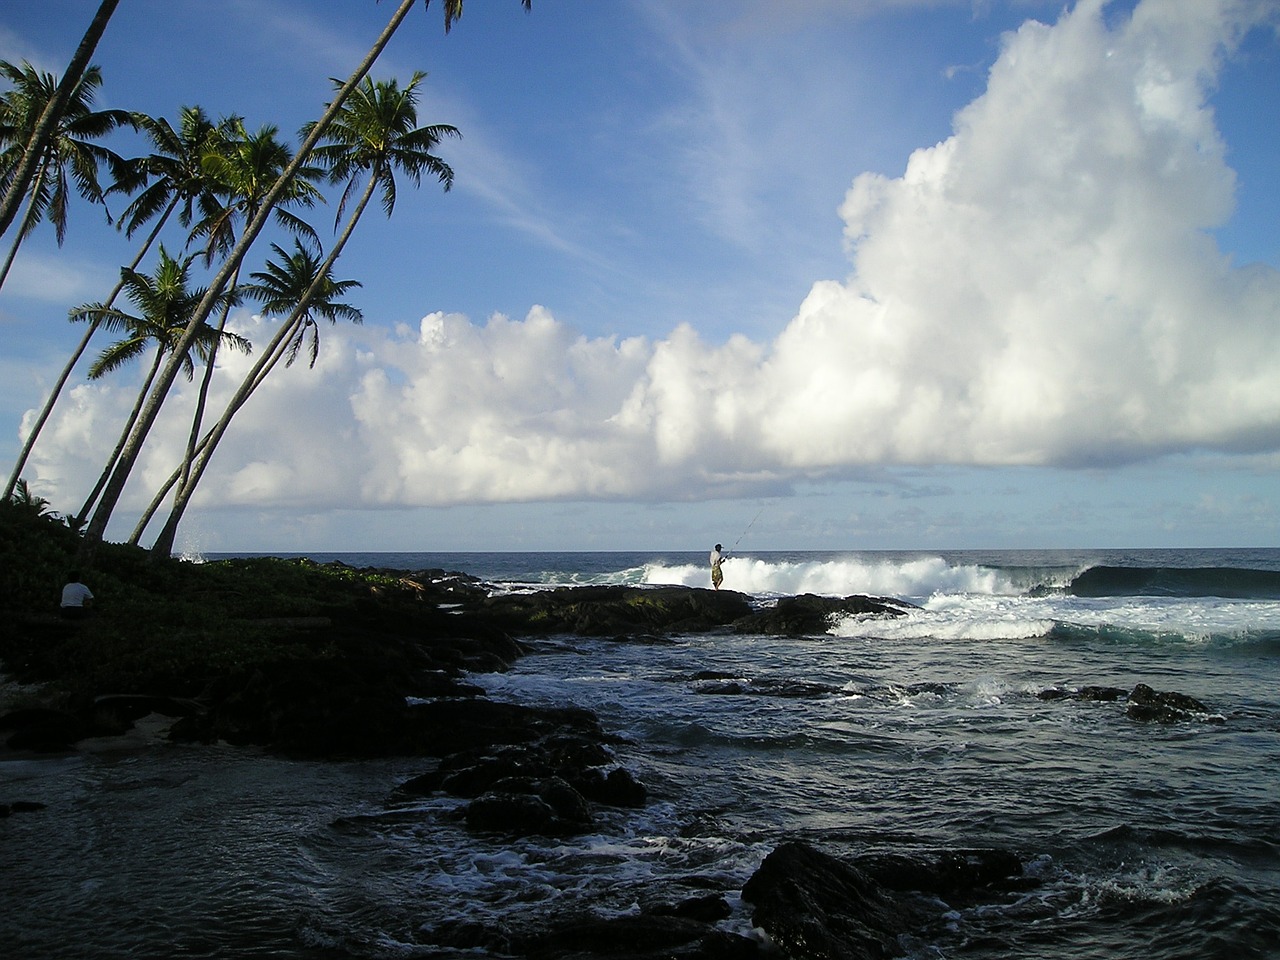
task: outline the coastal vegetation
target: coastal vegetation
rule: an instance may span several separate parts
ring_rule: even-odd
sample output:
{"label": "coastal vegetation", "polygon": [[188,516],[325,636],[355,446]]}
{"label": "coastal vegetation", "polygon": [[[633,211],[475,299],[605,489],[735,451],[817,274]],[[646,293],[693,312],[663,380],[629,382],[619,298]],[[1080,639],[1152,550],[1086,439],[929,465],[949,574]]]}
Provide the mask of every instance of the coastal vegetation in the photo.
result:
{"label": "coastal vegetation", "polygon": [[[319,344],[317,319],[360,321],[359,309],[341,299],[360,282],[334,279],[333,268],[374,195],[388,217],[397,203],[397,172],[417,187],[425,175],[449,190],[454,171],[434,152],[443,139],[461,135],[451,124],[419,124],[417,102],[425,73],[415,72],[407,83],[370,78],[370,70],[417,0],[402,0],[351,75],[336,86],[319,119],[302,126],[294,149],[269,122],[252,131],[241,116],[211,120],[199,106],[181,106],[177,122],[124,110],[94,111],[93,97],[104,82],[101,68],[89,62],[117,4],[103,1],[61,80],[24,64],[0,63],[0,80],[9,84],[0,97],[0,233],[13,237],[0,285],[23,238],[45,220],[54,226],[60,242],[67,227],[70,188],[105,211],[112,196],[130,197],[118,220],[106,215],[127,238],[151,224],[142,244],[121,270],[122,279],[104,300],[70,309],[70,316],[87,326],[31,426],[0,498],[6,504],[13,498],[42,429],[97,332],[127,327],[128,336],[100,353],[88,375],[103,376],[147,350],[154,354],[142,390],[92,493],[66,523],[82,534],[79,557],[92,559],[179,373],[193,374],[193,353],[203,368],[184,450],[170,478],[160,486],[129,541],[136,545],[167,496],[173,503],[150,550],[159,557],[169,557],[178,525],[211,458],[237,413],[282,358],[289,367],[305,345],[314,366]],[[253,346],[228,336],[229,311],[246,296],[261,300],[264,314],[280,319],[274,335],[210,427],[207,409],[221,344],[247,350]],[[303,212],[328,200],[325,185],[338,189],[333,242],[328,250]],[[152,148],[146,155],[125,158],[98,142],[120,128],[131,130]],[[251,258],[256,244],[271,223],[292,241],[292,251],[266,236],[271,253],[257,269]],[[180,279],[158,317],[155,303],[139,303],[139,290]],[[462,14],[463,0],[442,0],[446,33]],[[198,260],[210,274],[208,282],[192,290],[186,274]],[[141,317],[130,316],[115,305],[122,292],[140,307]],[[158,250],[159,258],[149,274],[143,263]]]}

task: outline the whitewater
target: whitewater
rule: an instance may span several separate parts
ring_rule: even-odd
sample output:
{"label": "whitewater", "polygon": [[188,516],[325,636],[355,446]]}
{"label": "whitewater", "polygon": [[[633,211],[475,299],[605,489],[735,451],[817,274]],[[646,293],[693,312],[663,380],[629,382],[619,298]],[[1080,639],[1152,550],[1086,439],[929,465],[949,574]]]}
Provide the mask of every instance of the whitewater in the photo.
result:
{"label": "whitewater", "polygon": [[[888,596],[910,605],[904,617],[843,617],[813,636],[688,635],[665,642],[569,636],[537,638],[511,672],[470,677],[494,699],[588,707],[619,739],[619,759],[647,785],[650,800],[642,810],[603,810],[596,834],[566,839],[505,841],[467,833],[454,798],[398,799],[393,788],[432,764],[413,758],[348,764],[287,761],[241,748],[170,744],[145,730],[63,757],[0,762],[4,793],[49,804],[49,816],[1,820],[0,949],[15,957],[501,957],[500,952],[456,948],[459,929],[514,929],[549,915],[632,914],[659,898],[717,891],[733,908],[723,927],[769,946],[737,892],[771,849],[787,839],[805,839],[836,855],[995,847],[1016,853],[1028,880],[1019,892],[975,908],[946,908],[898,945],[911,960],[946,958],[1274,958],[1280,946],[1280,550],[738,553],[725,562],[725,584],[763,605],[796,593]],[[460,570],[508,592],[593,583],[709,585],[705,551],[664,553],[310,554],[359,566]],[[1130,690],[1139,682],[1202,700],[1205,713],[1166,725],[1130,719],[1123,700],[1078,699],[1086,688]]]}

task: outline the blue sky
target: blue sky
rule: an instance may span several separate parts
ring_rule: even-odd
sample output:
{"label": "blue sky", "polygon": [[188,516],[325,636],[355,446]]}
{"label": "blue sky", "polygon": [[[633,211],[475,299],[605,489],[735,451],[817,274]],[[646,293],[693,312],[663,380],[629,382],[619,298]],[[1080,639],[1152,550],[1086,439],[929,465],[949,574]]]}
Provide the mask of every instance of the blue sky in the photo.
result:
{"label": "blue sky", "polygon": [[[403,185],[394,217],[366,216],[335,273],[358,281],[364,326],[325,329],[318,366],[279,370],[242,413],[178,533],[182,550],[696,549],[749,532],[740,549],[1271,546],[1280,534],[1280,153],[1280,8],[1265,0],[1171,0],[1068,4],[1030,0],[536,0],[529,15],[513,0],[472,0],[448,37],[437,4],[410,17],[371,74],[378,79],[426,71],[419,119],[462,130],[440,153],[456,171],[453,191]],[[174,118],[184,104],[293,132],[316,115],[391,13],[389,0],[123,0],[95,55],[106,80],[98,103]],[[26,243],[0,296],[0,462],[7,474],[29,419],[75,341],[67,309],[105,296],[134,247],[81,203],[60,250],[43,228]],[[78,385],[60,404],[26,472],[34,491],[72,513],[95,478],[137,388],[130,375]],[[88,0],[9,0],[0,10],[0,57],[61,71],[97,4]],[[107,535],[121,539],[174,461],[190,390],[173,398]],[[239,309],[234,329],[262,343],[273,322]],[[225,398],[247,362],[228,356],[217,377]],[[108,142],[122,154],[141,148],[124,135]],[[333,207],[310,216],[327,235]]]}

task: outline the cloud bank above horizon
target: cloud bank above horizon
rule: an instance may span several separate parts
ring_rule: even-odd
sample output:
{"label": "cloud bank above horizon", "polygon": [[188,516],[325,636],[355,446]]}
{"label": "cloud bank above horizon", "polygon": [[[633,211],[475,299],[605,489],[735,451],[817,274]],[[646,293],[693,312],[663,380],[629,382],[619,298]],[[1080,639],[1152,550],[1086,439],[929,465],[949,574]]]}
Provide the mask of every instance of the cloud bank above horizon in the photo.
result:
{"label": "cloud bank above horizon", "polygon": [[[240,416],[202,486],[205,499],[266,506],[388,506],[582,499],[675,500],[779,493],[803,479],[844,477],[881,465],[1072,466],[1123,464],[1183,452],[1267,453],[1280,449],[1280,273],[1264,265],[1237,265],[1219,251],[1210,232],[1230,220],[1235,181],[1208,102],[1222,63],[1250,27],[1276,21],[1266,4],[1233,0],[1146,0],[1130,16],[1110,22],[1102,0],[1084,0],[1051,25],[1030,21],[1005,37],[984,93],[957,114],[950,138],[912,153],[901,176],[858,174],[839,207],[851,269],[845,280],[819,280],[775,339],[762,343],[739,334],[713,343],[684,323],[664,337],[586,337],[537,305],[522,319],[430,313],[417,325],[325,329],[316,370],[300,365],[272,376]],[[94,475],[133,397],[127,387],[105,383],[76,387],[35,452],[42,492]],[[130,489],[153,491],[172,468],[186,430],[176,408],[161,424]],[[269,322],[241,315],[237,331],[263,343]],[[248,361],[225,355],[223,383],[238,380]]]}

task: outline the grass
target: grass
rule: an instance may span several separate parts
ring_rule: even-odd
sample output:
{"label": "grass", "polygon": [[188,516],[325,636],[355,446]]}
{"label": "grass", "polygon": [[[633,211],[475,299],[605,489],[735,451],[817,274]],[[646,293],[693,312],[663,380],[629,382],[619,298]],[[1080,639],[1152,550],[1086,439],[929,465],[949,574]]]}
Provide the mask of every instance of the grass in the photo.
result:
{"label": "grass", "polygon": [[[296,559],[256,558],[197,563],[153,556],[139,548],[103,542],[90,565],[78,565],[81,537],[55,519],[14,503],[0,503],[0,659],[5,673],[24,683],[42,683],[49,699],[88,697],[103,692],[194,694],[211,678],[268,659],[328,657],[334,652],[326,644],[296,629],[296,618],[344,616],[355,612],[373,593],[385,598],[400,589],[397,575]],[[93,616],[70,625],[57,618],[60,593],[70,571],[76,570],[95,595]]]}

